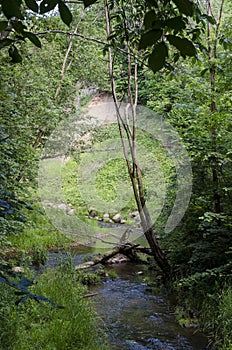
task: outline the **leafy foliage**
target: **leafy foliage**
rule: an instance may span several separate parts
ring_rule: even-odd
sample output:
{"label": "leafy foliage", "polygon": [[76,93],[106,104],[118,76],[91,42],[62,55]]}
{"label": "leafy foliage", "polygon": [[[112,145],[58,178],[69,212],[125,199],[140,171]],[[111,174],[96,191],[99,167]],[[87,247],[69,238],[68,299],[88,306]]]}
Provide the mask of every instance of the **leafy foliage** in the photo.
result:
{"label": "leafy foliage", "polygon": [[9,46],[9,50],[8,51],[11,58],[11,63],[22,63],[22,57],[19,50],[17,46],[20,42],[25,41],[26,38],[30,40],[36,47],[41,48],[41,42],[37,35],[32,32],[27,30],[28,28],[28,23],[27,19],[31,16],[31,11],[37,14],[43,15],[53,10],[57,5],[61,20],[69,27],[73,19],[69,8],[63,0],[43,0],[39,3],[35,0],[25,0],[25,3],[21,1],[13,0],[0,0],[0,13],[8,19],[1,21],[0,28],[1,35],[0,38],[0,49]]}
{"label": "leafy foliage", "polygon": [[[166,237],[162,235],[165,245],[169,251],[174,273],[178,281],[176,289],[179,295],[180,305],[185,300],[185,309],[189,312],[195,312],[201,323],[210,334],[212,339],[218,338],[219,348],[225,349],[230,346],[228,340],[231,335],[228,331],[222,336],[218,330],[223,328],[218,320],[227,325],[226,319],[222,314],[221,304],[226,286],[231,284],[231,188],[231,137],[231,87],[228,81],[230,76],[231,58],[228,50],[231,40],[231,33],[228,29],[228,16],[230,4],[226,2],[217,37],[214,19],[207,18],[211,26],[209,43],[216,46],[217,57],[209,61],[210,49],[205,47],[202,53],[198,52],[198,62],[194,58],[189,63],[181,58],[175,64],[175,70],[169,74],[162,72],[156,73],[155,78],[148,72],[141,72],[140,91],[140,100],[159,114],[160,113],[171,122],[181,136],[187,148],[192,160],[193,178],[193,191],[191,201],[182,224]],[[215,88],[212,93],[212,76],[215,80]],[[216,110],[211,110],[212,99],[216,106]],[[220,199],[220,211],[215,204]],[[213,10],[215,20],[218,7]],[[206,39],[202,39],[202,46],[206,46]],[[213,180],[216,172],[218,179],[217,183]],[[173,41],[173,47],[178,46],[179,42]],[[228,325],[231,321],[231,316],[228,316]],[[223,45],[225,39],[229,46]],[[223,40],[219,39],[222,35]]]}
{"label": "leafy foliage", "polygon": [[[125,47],[129,47],[132,55],[138,60],[139,72],[140,101],[168,119],[182,137],[191,158],[194,178],[192,199],[183,223],[166,237],[162,231],[163,224],[162,217],[158,224],[162,242],[169,253],[169,259],[173,266],[173,275],[177,281],[176,286],[180,299],[186,300],[186,307],[197,311],[207,327],[217,331],[220,346],[225,349],[232,347],[228,335],[231,328],[231,314],[229,306],[230,291],[224,287],[231,282],[231,138],[231,54],[225,50],[231,49],[231,6],[227,0],[221,23],[215,16],[199,10],[194,0],[173,0],[167,1],[149,0],[145,2],[133,1],[133,15],[129,2],[109,1],[111,16],[112,33],[105,48],[111,46],[116,64],[114,72],[117,87],[123,100],[128,77]],[[12,237],[13,233],[26,232],[25,250],[34,246],[34,256],[41,259],[49,238],[34,223],[29,230],[22,221],[28,219],[27,210],[31,213],[29,220],[34,220],[31,208],[38,208],[27,199],[32,195],[27,189],[35,184],[37,164],[41,146],[59,121],[75,111],[72,104],[73,98],[77,91],[76,86],[96,85],[103,89],[109,89],[106,73],[106,58],[94,41],[85,41],[84,37],[96,38],[100,42],[105,43],[103,7],[94,0],[85,0],[77,7],[60,0],[44,0],[40,2],[33,0],[0,0],[0,37],[1,59],[0,150],[1,172],[0,177],[1,243],[16,242],[19,236]],[[83,5],[87,8],[86,17],[80,20],[78,32],[83,36],[74,41],[70,59],[71,64],[65,73],[65,78],[61,80],[60,71],[70,38],[49,33],[48,29],[64,31],[68,25],[72,30],[77,26]],[[36,301],[36,286],[30,284],[29,280],[16,276],[17,282],[11,279],[6,270],[0,276],[6,288],[18,285],[24,303],[20,303],[19,307],[31,303],[29,293]],[[80,196],[67,186],[67,196],[74,199],[77,207],[82,205]],[[175,194],[175,189],[169,188],[169,202],[165,204],[163,216],[170,210],[170,204]],[[51,319],[49,334],[59,329],[60,323]],[[64,170],[68,183],[75,180],[68,177],[70,168],[76,167],[73,161]],[[102,170],[102,176],[107,179],[112,168]],[[61,89],[58,99],[54,99],[56,88],[60,83]],[[209,25],[211,30],[210,35],[204,39],[204,30]],[[217,54],[213,59],[209,59],[209,52],[216,48]],[[211,306],[213,311],[206,315],[201,310]],[[220,202],[220,210],[216,210],[216,195]],[[36,339],[37,322],[31,338]],[[215,79],[215,89],[211,89],[213,75]],[[17,324],[14,308],[12,322]],[[210,107],[213,101],[216,107],[213,113]],[[37,320],[38,310],[35,306],[34,315]],[[27,330],[29,317],[23,333],[28,334]],[[43,37],[35,33],[46,32]],[[152,71],[148,73],[146,63]],[[216,172],[217,184],[213,179]],[[131,30],[131,20],[135,29]],[[169,74],[164,71],[164,67],[169,70]],[[16,66],[9,63],[21,63]],[[215,2],[217,9],[220,4]]]}
{"label": "leafy foliage", "polygon": [[20,299],[19,299],[15,301],[15,305],[17,305],[22,302],[24,302],[29,298],[34,300],[38,302],[42,301],[47,302],[53,307],[62,308],[62,306],[56,304],[51,300],[42,295],[37,295],[32,293],[27,289],[33,284],[29,279],[25,277],[21,277],[19,274],[15,273],[11,270],[5,265],[0,264],[0,282],[16,289],[16,295],[21,295]]}

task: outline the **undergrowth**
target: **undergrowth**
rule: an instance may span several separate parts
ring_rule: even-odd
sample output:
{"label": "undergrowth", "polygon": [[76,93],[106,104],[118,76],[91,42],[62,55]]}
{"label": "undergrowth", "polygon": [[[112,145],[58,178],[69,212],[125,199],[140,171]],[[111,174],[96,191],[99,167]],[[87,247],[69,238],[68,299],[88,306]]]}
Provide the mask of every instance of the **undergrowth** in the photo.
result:
{"label": "undergrowth", "polygon": [[55,270],[48,270],[38,277],[37,283],[30,287],[32,293],[41,294],[51,299],[56,303],[63,306],[63,308],[52,308],[50,304],[44,303],[37,303],[32,300],[25,301],[16,306],[13,302],[20,297],[16,296],[11,288],[0,285],[0,325],[1,329],[0,338],[0,348],[6,350],[62,350],[66,349],[91,350],[102,350],[107,349],[106,340],[104,333],[99,326],[101,322],[93,310],[90,303],[84,296],[87,292],[87,288],[79,282],[80,276],[74,270],[65,268],[59,268]]}

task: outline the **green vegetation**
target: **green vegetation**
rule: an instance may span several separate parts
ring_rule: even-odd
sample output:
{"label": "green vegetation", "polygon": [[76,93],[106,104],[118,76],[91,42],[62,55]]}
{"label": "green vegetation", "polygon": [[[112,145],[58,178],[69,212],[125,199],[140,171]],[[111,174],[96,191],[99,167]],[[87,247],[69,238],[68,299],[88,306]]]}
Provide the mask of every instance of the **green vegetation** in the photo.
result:
{"label": "green vegetation", "polygon": [[[166,234],[164,227],[172,209],[177,191],[175,168],[171,156],[148,132],[137,131],[138,157],[143,167],[144,194],[150,211],[158,216],[155,224],[161,246],[171,268],[169,287],[177,294],[178,304],[176,313],[182,325],[199,324],[220,350],[232,350],[232,323],[231,252],[232,206],[231,202],[232,158],[231,115],[232,111],[231,70],[232,17],[230,1],[208,0],[201,4],[202,14],[192,1],[133,1],[133,14],[130,10],[130,3],[110,2],[112,34],[107,40],[105,32],[104,8],[94,0],[84,1],[84,6],[93,5],[83,12],[83,6],[58,0],[50,2],[51,7],[46,8],[46,0],[41,1],[39,15],[36,1],[0,0],[0,73],[1,77],[0,88],[0,225],[1,263],[10,269],[17,264],[27,270],[28,265],[45,264],[47,250],[56,247],[68,247],[74,239],[72,235],[62,233],[50,222],[41,205],[37,188],[38,166],[44,145],[58,123],[72,116],[82,117],[79,112],[96,91],[109,92],[110,86],[107,74],[108,58],[106,54],[110,45],[114,62],[115,85],[119,98],[127,100],[128,65],[125,47],[132,53],[133,61],[130,68],[133,84],[136,64],[138,69],[138,100],[172,125],[181,137],[190,157],[193,174],[193,184],[191,201],[182,221],[172,232]],[[13,350],[28,349],[103,349],[102,336],[97,327],[98,320],[83,296],[87,292],[80,283],[88,284],[100,280],[95,274],[80,276],[70,268],[65,270],[47,271],[40,275],[36,284],[29,288],[36,294],[41,294],[66,307],[61,310],[29,299],[15,307],[14,302],[17,298],[9,285],[1,284],[0,311],[0,348]],[[80,143],[76,149],[74,143],[67,153],[69,159],[61,168],[62,190],[66,203],[71,204],[76,216],[96,227],[96,221],[86,219],[91,206],[103,215],[101,201],[112,201],[114,214],[119,210],[127,223],[131,223],[129,213],[137,210],[121,150],[109,159],[100,151],[118,140],[118,129],[113,126],[92,129],[90,144]],[[53,181],[43,188],[44,196],[49,195],[52,203],[61,199],[56,187],[57,162],[48,161],[50,174]],[[83,169],[88,169],[94,160],[97,164],[95,176],[84,178]],[[59,209],[57,227],[66,223],[63,209]],[[58,11],[50,12],[58,4]],[[68,34],[75,31],[75,37]],[[132,88],[133,98],[136,91]]]}
{"label": "green vegetation", "polygon": [[[136,210],[136,205],[130,185],[130,180],[125,165],[125,163],[118,138],[117,126],[107,126],[103,128],[93,129],[91,143],[79,153],[73,148],[71,158],[61,167],[62,187],[65,197],[67,203],[71,203],[76,210],[78,216],[82,218],[88,214],[88,209],[94,205],[91,201],[89,186],[93,186],[96,198],[109,203],[115,203],[118,199],[120,203],[118,210],[122,213],[123,218],[130,221],[130,213]],[[174,186],[172,190],[173,194],[175,193],[175,186],[173,182],[174,173],[172,161],[168,156],[166,152],[157,140],[147,133],[140,132],[138,136],[139,156],[142,162],[143,170],[143,176],[147,199],[152,206],[152,211],[158,210],[161,205],[161,197],[169,187]],[[100,165],[94,177],[93,172],[89,171],[91,178],[87,179],[83,182],[82,173],[82,168],[89,169],[97,160]],[[111,152],[109,157],[107,151],[110,145],[114,145],[116,151]],[[153,199],[152,192],[158,195],[159,201]],[[49,193],[51,186],[50,181],[46,189]],[[98,214],[101,216],[105,213],[98,209]],[[117,208],[112,211],[112,215],[117,213]],[[171,194],[171,190],[168,197],[170,202]],[[55,192],[53,196],[58,196]],[[153,171],[156,166],[156,172]]]}
{"label": "green vegetation", "polygon": [[22,349],[41,349],[51,350],[55,348],[60,350],[67,349],[77,349],[86,350],[97,349],[102,350],[107,348],[105,344],[104,333],[98,329],[99,321],[90,304],[84,297],[88,290],[79,282],[80,278],[79,274],[69,268],[67,269],[61,267],[55,270],[48,270],[38,277],[37,283],[30,288],[33,293],[40,294],[44,294],[64,307],[63,309],[53,308],[49,305],[39,303],[29,300],[16,306],[14,302],[18,297],[13,293],[12,288],[1,285],[0,304],[1,311],[0,316],[1,331],[0,340],[0,347],[3,349],[21,350]]}

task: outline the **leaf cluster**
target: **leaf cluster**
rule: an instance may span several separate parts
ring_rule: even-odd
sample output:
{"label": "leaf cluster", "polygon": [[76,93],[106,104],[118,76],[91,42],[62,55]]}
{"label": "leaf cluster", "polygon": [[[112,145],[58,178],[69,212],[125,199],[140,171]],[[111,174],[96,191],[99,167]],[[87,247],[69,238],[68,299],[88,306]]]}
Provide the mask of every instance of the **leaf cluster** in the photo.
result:
{"label": "leaf cluster", "polygon": [[40,1],[32,0],[0,0],[0,16],[4,18],[0,22],[0,49],[7,47],[9,47],[8,52],[11,59],[11,63],[22,63],[22,57],[16,44],[29,39],[36,47],[41,48],[42,44],[38,36],[28,29],[28,19],[32,11],[37,19],[39,15],[44,15],[52,11],[58,6],[58,10],[62,21],[69,27],[73,19],[72,14],[69,8],[63,0],[44,0]]}

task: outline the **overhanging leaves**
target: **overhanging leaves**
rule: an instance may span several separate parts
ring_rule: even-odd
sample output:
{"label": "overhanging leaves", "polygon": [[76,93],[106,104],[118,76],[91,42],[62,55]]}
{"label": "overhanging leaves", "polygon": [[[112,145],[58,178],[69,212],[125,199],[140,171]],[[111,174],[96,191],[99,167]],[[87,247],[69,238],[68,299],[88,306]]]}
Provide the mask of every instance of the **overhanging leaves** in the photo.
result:
{"label": "overhanging leaves", "polygon": [[172,35],[168,35],[167,38],[170,44],[176,47],[180,52],[182,56],[195,56],[196,54],[196,49],[191,41],[185,38],[181,38],[177,36]]}
{"label": "overhanging leaves", "polygon": [[181,16],[178,16],[171,18],[166,21],[165,20],[165,24],[168,28],[175,29],[173,30],[178,31],[184,29],[186,27],[186,23],[185,22]]}
{"label": "overhanging leaves", "polygon": [[25,0],[25,2],[28,8],[34,12],[38,13],[38,9],[39,10],[37,2],[34,0]]}
{"label": "overhanging leaves", "polygon": [[83,0],[85,8],[86,8],[95,3],[97,0]]}
{"label": "overhanging leaves", "polygon": [[30,32],[24,32],[23,35],[29,39],[33,44],[39,48],[43,47],[42,46],[40,41],[38,37],[34,34]]}
{"label": "overhanging leaves", "polygon": [[150,30],[150,31],[144,34],[142,34],[139,44],[139,49],[146,49],[147,47],[151,46],[157,42],[161,37],[163,32],[162,30]]}
{"label": "overhanging leaves", "polygon": [[64,23],[69,26],[71,24],[72,20],[72,15],[69,9],[62,0],[60,0],[58,5],[61,18]]}
{"label": "overhanging leaves", "polygon": [[153,23],[156,19],[156,16],[155,11],[151,10],[153,11],[150,11],[145,14],[144,21],[144,25],[146,30],[152,28]]}
{"label": "overhanging leaves", "polygon": [[8,21],[0,21],[0,32],[4,31],[7,27],[8,25]]}
{"label": "overhanging leaves", "polygon": [[16,46],[14,46],[14,45],[10,47],[9,50],[9,56],[10,56],[12,60],[11,59],[11,63],[20,63],[22,62],[22,58]]}
{"label": "overhanging leaves", "polygon": [[188,16],[193,16],[194,11],[193,10],[193,3],[189,0],[173,0],[173,1],[176,5],[180,12]]}
{"label": "overhanging leaves", "polygon": [[13,42],[14,41],[8,38],[4,38],[6,39],[0,40],[0,49],[7,46],[11,45]]}
{"label": "overhanging leaves", "polygon": [[[42,295],[38,295],[31,293],[28,289],[28,287],[32,286],[34,284],[26,277],[21,277],[19,274],[15,273],[5,266],[4,267],[1,263],[0,266],[0,282],[14,288],[16,290],[15,293],[17,295],[21,295],[23,296],[14,303],[17,305],[22,302],[24,302],[29,298],[34,300],[38,302],[42,302],[41,301],[49,303],[52,307],[57,308],[64,308],[64,307],[53,302],[53,301]],[[17,280],[19,277],[19,281]]]}
{"label": "overhanging leaves", "polygon": [[149,57],[148,62],[149,66],[154,73],[160,70],[164,66],[166,58],[168,55],[168,50],[166,45],[163,41],[155,46],[153,51],[151,55]]}
{"label": "overhanging leaves", "polygon": [[17,17],[15,18],[21,19],[23,20],[24,18],[21,12],[20,8],[20,4],[18,1],[12,0],[2,0],[2,10],[6,18],[10,19],[13,17]]}
{"label": "overhanging leaves", "polygon": [[11,20],[11,23],[16,32],[22,34],[26,28],[26,26],[21,22],[23,21],[16,20],[12,21],[14,20]]}
{"label": "overhanging leaves", "polygon": [[54,9],[56,5],[57,5],[59,0],[43,0],[40,5],[40,14],[43,14],[48,12]]}
{"label": "overhanging leaves", "polygon": [[204,14],[203,13],[202,18],[203,18],[207,19],[209,23],[212,23],[210,24],[214,25],[216,24],[216,20],[211,16]]}

